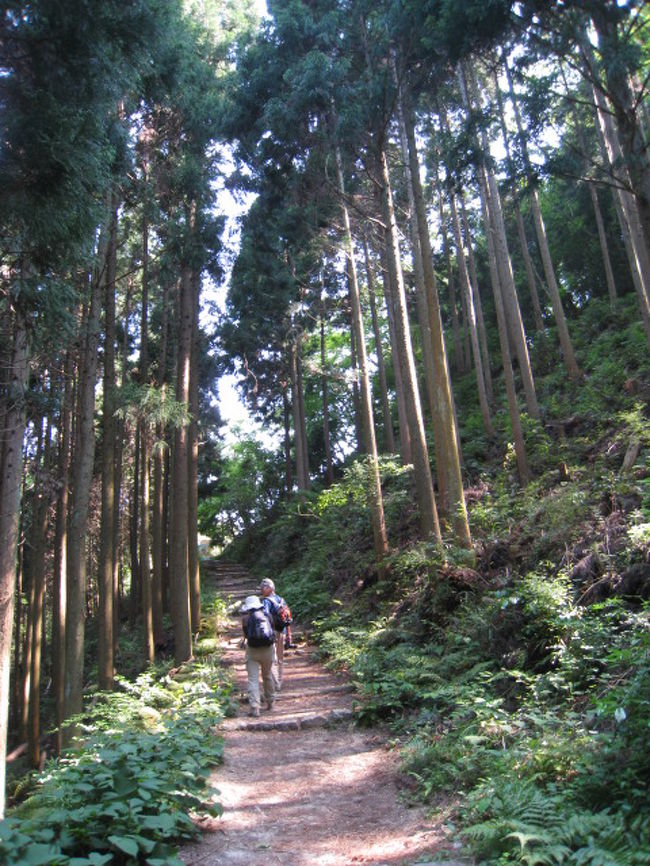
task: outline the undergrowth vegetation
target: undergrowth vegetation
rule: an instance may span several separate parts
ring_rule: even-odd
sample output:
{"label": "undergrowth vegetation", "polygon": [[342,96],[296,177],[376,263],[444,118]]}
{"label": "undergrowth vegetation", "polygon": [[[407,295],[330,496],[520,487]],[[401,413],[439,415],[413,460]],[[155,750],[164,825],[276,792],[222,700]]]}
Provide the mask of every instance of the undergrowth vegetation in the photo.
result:
{"label": "undergrowth vegetation", "polygon": [[127,866],[144,862],[152,866],[181,866],[175,843],[198,834],[196,818],[220,814],[220,805],[208,782],[210,768],[221,762],[223,745],[216,728],[229,709],[231,684],[213,656],[215,619],[219,603],[207,598],[203,609],[207,614],[196,649],[196,661],[175,670],[161,666],[139,675],[134,681],[119,678],[114,692],[97,694],[86,713],[74,721],[77,735],[71,747],[61,758],[49,762],[41,772],[22,779],[14,784],[13,797],[19,802],[0,825],[0,866]]}
{"label": "undergrowth vegetation", "polygon": [[556,363],[538,383],[548,413],[543,424],[525,419],[527,449],[536,477],[524,490],[517,487],[512,454],[498,456],[459,403],[459,422],[466,455],[467,497],[477,562],[471,562],[463,551],[419,543],[408,472],[390,459],[381,465],[391,552],[385,579],[377,579],[365,499],[364,461],[353,462],[340,482],[328,490],[303,495],[239,542],[258,571],[272,574],[299,620],[311,629],[328,664],[347,669],[357,686],[360,724],[389,723],[411,782],[410,795],[435,807],[444,804],[450,827],[480,864],[576,864],[580,866],[618,866],[650,862],[650,753],[647,746],[650,729],[650,477],[648,473],[650,376],[639,327],[626,325],[620,308],[602,337],[590,324],[604,314],[596,304],[576,337],[588,386],[574,389]]}

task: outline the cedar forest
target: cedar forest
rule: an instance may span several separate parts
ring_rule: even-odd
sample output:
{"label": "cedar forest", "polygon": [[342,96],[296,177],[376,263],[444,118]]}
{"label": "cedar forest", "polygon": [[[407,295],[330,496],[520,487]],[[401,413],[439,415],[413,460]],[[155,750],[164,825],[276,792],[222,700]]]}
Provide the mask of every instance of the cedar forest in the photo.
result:
{"label": "cedar forest", "polygon": [[[0,814],[0,864],[175,864],[177,843],[196,832],[187,811],[206,807],[202,783],[220,757],[218,740],[202,735],[228,711],[230,681],[219,665],[215,627],[224,605],[203,579],[200,550],[273,576],[329,665],[347,670],[357,690],[357,723],[390,725],[415,800],[444,806],[468,854],[481,863],[641,864],[650,862],[650,627],[650,8],[640,0],[272,0],[263,16],[253,0],[8,0],[0,29]],[[270,437],[241,428],[225,442],[216,383],[232,375],[252,418]],[[238,202],[243,212],[234,231],[225,200]]]}

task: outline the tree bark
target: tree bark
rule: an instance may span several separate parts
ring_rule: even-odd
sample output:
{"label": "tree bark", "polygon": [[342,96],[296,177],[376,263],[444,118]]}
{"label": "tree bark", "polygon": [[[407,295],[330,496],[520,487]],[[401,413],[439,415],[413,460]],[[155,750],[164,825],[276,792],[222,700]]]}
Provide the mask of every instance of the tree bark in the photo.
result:
{"label": "tree bark", "polygon": [[[513,86],[507,61],[504,66],[508,83],[510,101],[513,107],[526,171],[530,187],[530,197],[531,209],[546,281],[550,296],[564,363],[568,374],[571,379],[578,379],[581,373],[575,358],[557,282],[556,276],[549,248],[545,225],[541,211],[538,189],[534,177],[518,102]],[[498,90],[498,81],[496,85]]]}
{"label": "tree bark", "polygon": [[437,446],[440,456],[440,462],[444,467],[444,473],[437,476],[446,486],[445,516],[450,520],[457,543],[462,547],[471,548],[472,544],[465,501],[461,470],[461,454],[442,321],[433,265],[433,252],[430,239],[423,191],[420,176],[420,166],[415,136],[415,126],[412,110],[407,101],[405,114],[409,156],[410,171],[421,251],[433,349],[436,401],[433,419],[434,437],[441,444]]}
{"label": "tree bark", "polygon": [[508,325],[501,290],[500,277],[495,246],[495,230],[490,211],[491,204],[490,189],[484,168],[479,169],[479,180],[489,264],[497,321],[506,390],[513,436],[513,442],[520,483],[523,487],[528,481],[530,476],[525,447],[525,443],[516,393],[515,382],[508,339]]}
{"label": "tree bark", "polygon": [[[519,365],[520,374],[525,395],[528,414],[538,420],[540,416],[525,332],[515,286],[499,191],[494,171],[487,165],[484,157],[483,164],[489,198],[488,216],[492,220],[494,232],[493,239],[497,265],[499,272],[499,284],[509,331],[513,341]],[[468,89],[468,78],[462,66],[460,72],[461,85],[467,108],[471,110],[472,102],[478,103],[476,81],[470,77],[472,94],[471,100]],[[481,146],[484,154],[489,153],[489,145],[484,132],[481,137]]]}
{"label": "tree bark", "polygon": [[384,231],[384,242],[381,248],[382,272],[384,288],[384,295],[386,306],[393,366],[398,414],[398,429],[400,441],[400,452],[403,465],[409,465],[413,462],[409,429],[401,370],[404,363],[399,356],[399,343],[397,338],[394,308],[394,299],[396,292],[388,259],[388,248],[391,242],[389,230],[387,226]]}
{"label": "tree bark", "polygon": [[470,338],[473,355],[479,400],[484,426],[489,436],[494,436],[494,430],[491,418],[479,341],[478,330],[473,295],[465,258],[460,224],[454,192],[450,191],[450,202],[452,223],[457,251],[457,257],[461,282],[461,287],[465,294]]}
{"label": "tree bark", "polygon": [[372,406],[372,397],[368,370],[363,319],[349,214],[345,201],[345,190],[341,155],[337,148],[336,155],[338,180],[347,249],[350,296],[352,305],[352,320],[357,350],[359,375],[359,385],[361,404],[361,418],[365,453],[368,459],[368,493],[373,535],[375,558],[379,574],[382,578],[385,574],[384,561],[389,549],[385,519]]}
{"label": "tree bark", "polygon": [[193,316],[192,329],[192,361],[190,371],[190,388],[189,399],[190,421],[189,425],[188,466],[189,483],[188,490],[188,559],[190,590],[190,604],[192,631],[195,635],[199,633],[201,622],[201,593],[200,566],[198,548],[198,454],[199,450],[198,429],[199,404],[198,369],[199,310],[200,286],[201,288],[200,272],[194,271],[192,275],[192,290]]}
{"label": "tree bark", "polygon": [[458,195],[461,211],[465,244],[468,252],[469,270],[473,295],[478,321],[479,335],[484,377],[489,402],[492,406],[494,401],[493,385],[489,352],[477,272],[471,234],[464,201],[463,194]]}
{"label": "tree bark", "polygon": [[71,380],[71,357],[66,353],[63,369],[63,397],[59,429],[58,452],[58,489],[56,509],[54,547],[52,621],[52,643],[53,687],[56,709],[56,751],[59,755],[63,747],[62,725],[64,718],[65,625],[67,602],[67,533],[70,463],[70,447],[73,388]]}
{"label": "tree bark", "polygon": [[639,106],[643,101],[636,98],[631,88],[624,56],[629,47],[621,44],[619,28],[619,15],[611,15],[611,9],[599,8],[597,4],[591,4],[590,13],[597,32],[607,86],[607,95],[614,113],[625,173],[629,179],[631,194],[634,199],[639,219],[639,227],[645,242],[646,249],[650,249],[650,158],[639,115]]}
{"label": "tree bark", "polygon": [[[174,636],[174,656],[177,664],[187,661],[192,657],[192,644],[189,577],[188,568],[188,422],[184,421],[175,429],[173,453],[170,526],[174,528],[170,535],[170,602]],[[176,399],[187,411],[189,407],[191,349],[193,328],[192,274],[189,265],[184,265],[180,285]]]}
{"label": "tree bark", "polygon": [[113,609],[115,541],[115,455],[116,433],[115,408],[115,320],[117,203],[114,199],[112,206],[111,223],[107,261],[107,272],[105,284],[105,312],[103,400],[102,498],[101,503],[100,553],[98,584],[99,594],[98,637],[98,683],[100,691],[113,689],[114,669],[114,614]]}
{"label": "tree bark", "polygon": [[381,195],[384,223],[387,228],[387,262],[395,291],[393,306],[395,321],[395,334],[398,345],[398,356],[400,360],[406,412],[411,444],[415,487],[423,539],[434,538],[441,545],[442,539],[435,499],[414,360],[409,325],[405,290],[402,276],[398,232],[394,210],[387,157],[383,147],[379,154],[382,184]]}
{"label": "tree bark", "polygon": [[[649,347],[650,345],[650,257],[640,218],[636,200],[630,190],[630,181],[624,170],[624,156],[613,121],[605,103],[604,96],[596,84],[592,82],[592,91],[596,113],[600,144],[616,184],[614,191],[618,213],[630,268],[639,302],[642,319]],[[587,62],[593,67],[593,58],[589,44],[584,41],[582,46],[587,58]]]}
{"label": "tree bark", "polygon": [[323,419],[323,431],[325,458],[325,472],[326,486],[332,486],[334,479],[332,455],[329,416],[329,406],[328,383],[325,344],[325,319],[324,310],[321,310],[320,323],[320,343],[321,365],[321,387]]}
{"label": "tree bark", "polygon": [[389,454],[395,453],[396,449],[392,418],[388,393],[383,345],[381,335],[377,310],[375,286],[367,240],[364,237],[364,254],[370,309],[375,345],[382,412],[383,425],[384,447]]}
{"label": "tree bark", "polygon": [[39,768],[41,763],[40,742],[40,702],[44,621],[45,575],[45,560],[49,505],[49,498],[44,481],[50,470],[51,440],[51,423],[48,421],[44,445],[42,441],[42,434],[39,429],[39,445],[37,449],[33,494],[31,545],[30,639],[31,637],[29,691],[28,702],[28,752],[30,764],[33,768]]}
{"label": "tree bark", "polygon": [[[67,607],[66,626],[65,719],[82,712],[83,704],[84,647],[85,639],[85,613],[87,586],[87,570],[86,543],[90,490],[92,479],[95,445],[94,417],[100,324],[101,297],[106,275],[109,224],[104,230],[104,239],[100,241],[97,266],[90,282],[91,291],[80,365],[80,382],[78,390],[77,423],[72,471],[71,499],[72,503],[68,536]],[[69,729],[63,733],[66,741],[74,732]]]}
{"label": "tree bark", "polygon": [[5,803],[6,756],[12,638],[22,470],[22,444],[25,426],[25,392],[28,380],[29,360],[27,325],[22,311],[14,307],[5,317],[7,342],[12,347],[7,354],[9,362],[7,371],[3,375],[3,386],[0,437],[0,526],[0,819],[4,817]]}

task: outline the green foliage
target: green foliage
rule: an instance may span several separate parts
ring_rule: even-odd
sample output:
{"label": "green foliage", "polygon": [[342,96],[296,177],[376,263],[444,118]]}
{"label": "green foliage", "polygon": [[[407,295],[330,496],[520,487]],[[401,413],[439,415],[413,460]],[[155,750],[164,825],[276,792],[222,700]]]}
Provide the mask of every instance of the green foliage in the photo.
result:
{"label": "green foliage", "polygon": [[89,713],[81,721],[84,735],[66,755],[48,765],[36,780],[32,794],[0,824],[0,864],[50,864],[60,866],[101,866],[105,864],[147,863],[156,866],[179,866],[173,842],[197,834],[189,813],[220,814],[220,808],[207,786],[209,770],[222,759],[222,741],[213,731],[223,716],[230,688],[212,665],[199,664],[184,669],[182,679],[145,673],[134,684],[120,679],[115,693],[102,693]]}

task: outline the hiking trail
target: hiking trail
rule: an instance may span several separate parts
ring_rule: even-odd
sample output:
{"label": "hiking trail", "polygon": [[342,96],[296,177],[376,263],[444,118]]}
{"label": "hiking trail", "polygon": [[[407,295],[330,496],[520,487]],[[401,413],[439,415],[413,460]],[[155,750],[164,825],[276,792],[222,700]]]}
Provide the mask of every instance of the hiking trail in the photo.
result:
{"label": "hiking trail", "polygon": [[[313,649],[301,639],[300,624],[292,625],[294,641],[298,637],[298,648],[285,651],[283,684],[272,711],[262,712],[259,718],[248,718],[246,671],[240,617],[233,615],[220,635],[221,663],[233,668],[237,716],[223,720],[220,730],[224,738],[224,763],[214,769],[211,778],[224,815],[206,824],[203,837],[182,847],[179,855],[186,866],[372,866],[467,866],[454,857],[453,846],[440,822],[431,821],[422,807],[408,807],[400,795],[399,757],[389,748],[385,733],[375,729],[358,730],[353,724],[353,690],[344,676],[331,672],[313,658]],[[245,596],[256,593],[258,581],[240,566],[209,562],[204,564],[205,580],[214,581],[220,593],[235,611]]]}

